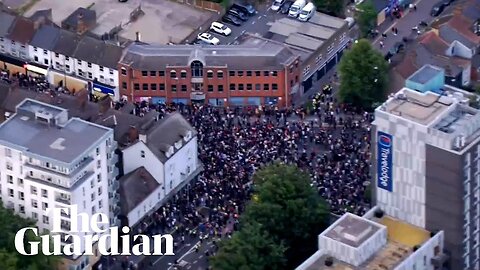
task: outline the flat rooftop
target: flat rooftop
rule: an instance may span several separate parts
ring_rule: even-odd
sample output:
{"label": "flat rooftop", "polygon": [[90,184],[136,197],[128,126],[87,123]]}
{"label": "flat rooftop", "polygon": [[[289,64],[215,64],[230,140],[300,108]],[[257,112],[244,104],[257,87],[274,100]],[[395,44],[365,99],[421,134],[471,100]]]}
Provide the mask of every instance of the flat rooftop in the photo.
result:
{"label": "flat rooftop", "polygon": [[394,218],[389,216],[384,216],[380,219],[374,218],[374,221],[379,223],[387,227],[388,236],[388,240],[395,242],[408,247],[412,248],[417,245],[420,245],[427,241],[430,237],[430,232],[424,229]]}
{"label": "flat rooftop", "polygon": [[49,113],[54,116],[64,111],[63,109],[31,100],[27,100],[18,106],[16,114],[0,125],[0,143],[5,144],[11,144],[24,149],[24,151],[37,155],[66,163],[71,163],[91,147],[96,142],[109,132],[109,128],[99,126],[77,118],[71,118],[62,126],[49,124],[37,118],[33,112]]}
{"label": "flat rooftop", "polygon": [[325,236],[355,248],[360,246],[363,243],[381,228],[375,223],[366,219],[353,215],[344,215],[341,219],[337,221],[335,225],[330,227],[324,235]]}
{"label": "flat rooftop", "polygon": [[429,125],[439,116],[446,112],[447,110],[453,102],[450,98],[433,93],[429,91],[424,93],[422,93],[405,88],[401,90],[381,106],[380,105],[379,109],[417,123],[425,126]]}
{"label": "flat rooftop", "polygon": [[443,70],[439,68],[435,67],[431,65],[426,65],[424,66],[409,77],[409,80],[415,82],[422,84],[424,84],[428,82],[440,73],[443,73]]}

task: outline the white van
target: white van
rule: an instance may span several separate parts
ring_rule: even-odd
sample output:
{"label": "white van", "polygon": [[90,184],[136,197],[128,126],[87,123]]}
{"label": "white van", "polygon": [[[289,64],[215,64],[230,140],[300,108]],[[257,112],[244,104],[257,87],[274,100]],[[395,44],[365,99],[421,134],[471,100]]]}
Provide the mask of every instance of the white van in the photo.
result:
{"label": "white van", "polygon": [[290,7],[288,16],[293,17],[297,17],[298,15],[305,6],[307,4],[306,0],[296,0],[292,6]]}
{"label": "white van", "polygon": [[346,19],[345,17],[345,21],[347,22],[349,28],[352,28],[355,24],[355,19],[352,17],[347,17]]}
{"label": "white van", "polygon": [[312,17],[316,10],[316,9],[313,3],[309,2],[301,11],[299,14],[298,19],[301,21],[307,21]]}

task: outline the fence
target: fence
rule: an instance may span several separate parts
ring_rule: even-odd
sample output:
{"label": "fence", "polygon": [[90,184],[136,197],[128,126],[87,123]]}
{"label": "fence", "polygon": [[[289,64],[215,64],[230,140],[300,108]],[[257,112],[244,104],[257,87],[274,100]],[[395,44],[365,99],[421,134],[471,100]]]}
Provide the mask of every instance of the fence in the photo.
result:
{"label": "fence", "polygon": [[193,6],[200,9],[217,12],[221,12],[223,9],[222,4],[204,0],[176,0],[176,2],[177,2],[188,5]]}

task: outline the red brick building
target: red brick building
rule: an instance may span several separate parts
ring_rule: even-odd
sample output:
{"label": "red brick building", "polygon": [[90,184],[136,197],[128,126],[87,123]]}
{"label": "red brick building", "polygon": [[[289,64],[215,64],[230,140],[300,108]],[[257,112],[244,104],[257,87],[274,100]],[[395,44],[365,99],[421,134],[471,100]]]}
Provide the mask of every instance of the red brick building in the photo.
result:
{"label": "red brick building", "polygon": [[299,59],[290,49],[282,44],[262,39],[258,39],[248,45],[213,46],[191,45],[155,45],[133,44],[127,49],[119,63],[119,79],[120,95],[131,101],[138,101],[147,100],[154,103],[161,102],[174,102],[188,104],[192,102],[207,103],[217,106],[261,105],[266,104],[284,106],[292,101],[291,93],[295,93],[298,88],[299,74]]}

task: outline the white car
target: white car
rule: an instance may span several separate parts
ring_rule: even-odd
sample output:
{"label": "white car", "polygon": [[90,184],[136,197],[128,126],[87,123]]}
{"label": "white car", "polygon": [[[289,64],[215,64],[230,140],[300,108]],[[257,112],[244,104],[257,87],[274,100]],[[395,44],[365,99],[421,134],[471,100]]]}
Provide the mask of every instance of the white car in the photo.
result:
{"label": "white car", "polygon": [[283,3],[286,1],[284,0],[275,0],[272,5],[271,8],[271,10],[276,11],[278,11]]}
{"label": "white car", "polygon": [[215,32],[226,36],[230,35],[232,31],[231,30],[230,28],[219,22],[212,22],[210,29],[211,30]]}
{"label": "white car", "polygon": [[218,45],[220,42],[220,40],[212,35],[208,33],[200,33],[202,34],[198,34],[197,39],[212,45]]}

